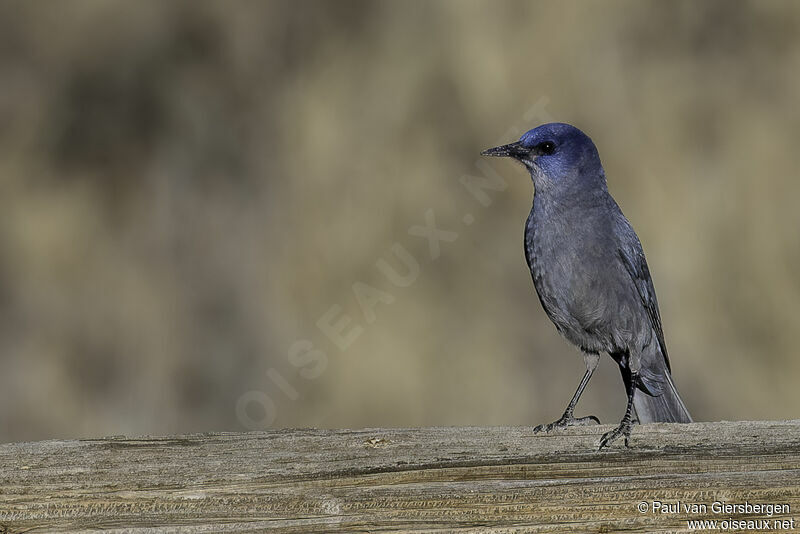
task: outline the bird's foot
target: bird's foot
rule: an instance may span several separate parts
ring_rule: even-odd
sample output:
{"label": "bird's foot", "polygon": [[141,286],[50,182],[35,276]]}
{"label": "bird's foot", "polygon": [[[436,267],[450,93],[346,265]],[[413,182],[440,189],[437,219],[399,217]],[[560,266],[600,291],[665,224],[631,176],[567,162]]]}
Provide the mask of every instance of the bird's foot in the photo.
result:
{"label": "bird's foot", "polygon": [[629,442],[633,425],[632,420],[627,418],[622,421],[618,427],[606,433],[602,436],[598,450],[600,450],[609,445],[623,435],[626,449],[630,447]]}
{"label": "bird's foot", "polygon": [[538,433],[543,431],[546,433],[558,428],[565,428],[573,426],[586,426],[592,424],[600,424],[599,419],[595,416],[591,415],[586,417],[576,418],[570,415],[565,414],[559,419],[551,423],[544,425],[537,425],[533,430],[534,433]]}

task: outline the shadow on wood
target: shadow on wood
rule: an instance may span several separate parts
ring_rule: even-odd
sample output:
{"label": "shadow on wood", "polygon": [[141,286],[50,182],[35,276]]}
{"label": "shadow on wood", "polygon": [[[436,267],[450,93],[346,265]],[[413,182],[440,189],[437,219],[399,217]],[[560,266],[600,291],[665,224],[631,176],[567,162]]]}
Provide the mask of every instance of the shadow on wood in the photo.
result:
{"label": "shadow on wood", "polygon": [[[271,528],[283,532],[618,532],[689,531],[688,520],[769,520],[771,530],[800,531],[800,462],[800,421],[776,422],[697,423],[685,425],[654,424],[635,427],[630,449],[615,448],[596,452],[599,436],[611,427],[572,428],[554,435],[535,435],[526,427],[329,430],[288,430],[238,434],[222,433],[159,438],[72,440],[0,445],[0,532],[67,532],[95,529],[121,533],[180,532],[260,532]],[[715,500],[733,504],[787,504],[789,510],[714,512]],[[706,505],[706,511],[654,511],[654,500],[667,505]]]}

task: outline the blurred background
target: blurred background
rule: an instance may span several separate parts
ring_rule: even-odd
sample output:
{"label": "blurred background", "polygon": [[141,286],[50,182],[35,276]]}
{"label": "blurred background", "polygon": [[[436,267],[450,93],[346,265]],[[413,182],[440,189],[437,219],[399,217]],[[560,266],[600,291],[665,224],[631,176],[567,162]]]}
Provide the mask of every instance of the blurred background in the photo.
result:
{"label": "blurred background", "polygon": [[[551,119],[573,123],[588,133],[598,145],[612,191],[644,243],[659,298],[676,383],[696,420],[800,418],[800,276],[798,140],[800,136],[800,4],[793,2],[500,2],[492,1],[380,2],[134,2],[128,1],[0,2],[0,441],[308,426],[533,425],[559,417],[585,369],[579,353],[560,337],[541,310],[523,257],[522,236],[533,188],[523,169],[501,159],[479,163],[478,153]],[[576,411],[616,423],[624,411],[625,395],[617,369],[606,356]],[[491,176],[502,175],[504,190],[486,189],[482,204],[462,183],[463,176]],[[427,213],[444,232],[437,256],[424,235]],[[404,276],[399,286],[386,276],[387,266]]]}

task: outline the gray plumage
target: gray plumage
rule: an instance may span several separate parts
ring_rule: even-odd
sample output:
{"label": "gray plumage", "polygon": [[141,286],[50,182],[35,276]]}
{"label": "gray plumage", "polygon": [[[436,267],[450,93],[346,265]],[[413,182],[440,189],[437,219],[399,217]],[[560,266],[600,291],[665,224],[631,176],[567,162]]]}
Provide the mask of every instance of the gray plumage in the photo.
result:
{"label": "gray plumage", "polygon": [[598,420],[593,416],[577,419],[573,417],[573,409],[596,367],[600,352],[607,352],[619,365],[628,396],[626,413],[618,428],[606,434],[601,441],[601,448],[622,435],[628,445],[634,413],[639,422],[690,422],[691,418],[674,386],[655,292],[641,244],[635,232],[608,191],[604,172],[597,150],[589,137],[575,127],[553,122],[527,132],[518,142],[485,151],[485,155],[512,157],[525,165],[531,175],[535,189],[533,205],[525,227],[525,255],[542,307],[560,333],[584,352],[587,371],[563,418],[549,425],[537,427],[540,431]]}

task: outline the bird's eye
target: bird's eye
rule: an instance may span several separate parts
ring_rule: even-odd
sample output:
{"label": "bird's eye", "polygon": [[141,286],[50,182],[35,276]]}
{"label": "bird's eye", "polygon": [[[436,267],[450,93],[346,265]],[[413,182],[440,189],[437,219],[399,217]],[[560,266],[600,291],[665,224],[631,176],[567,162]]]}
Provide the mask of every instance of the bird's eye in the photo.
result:
{"label": "bird's eye", "polygon": [[536,148],[539,153],[545,155],[549,155],[554,153],[555,149],[555,143],[548,141],[539,144]]}

